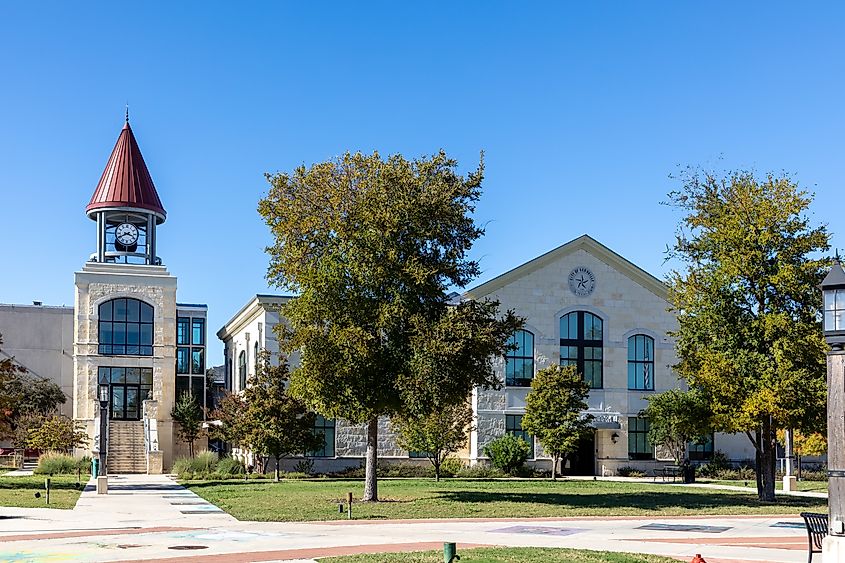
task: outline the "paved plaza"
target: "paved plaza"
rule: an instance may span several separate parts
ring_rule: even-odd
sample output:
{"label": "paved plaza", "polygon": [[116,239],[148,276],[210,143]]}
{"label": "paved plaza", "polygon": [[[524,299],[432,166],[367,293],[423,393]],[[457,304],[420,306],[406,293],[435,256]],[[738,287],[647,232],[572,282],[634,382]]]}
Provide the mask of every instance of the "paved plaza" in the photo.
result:
{"label": "paved plaza", "polygon": [[688,561],[698,552],[710,563],[729,563],[753,561],[780,562],[804,562],[807,558],[807,537],[799,518],[785,516],[747,517],[630,517],[373,521],[343,521],[296,523],[238,521],[165,476],[122,475],[110,477],[109,495],[96,495],[91,482],[73,510],[0,508],[0,561],[79,562],[95,561],[242,562],[309,560],[330,555],[440,549],[444,541],[457,542],[459,549],[475,546],[515,546],[564,547],[661,554]]}

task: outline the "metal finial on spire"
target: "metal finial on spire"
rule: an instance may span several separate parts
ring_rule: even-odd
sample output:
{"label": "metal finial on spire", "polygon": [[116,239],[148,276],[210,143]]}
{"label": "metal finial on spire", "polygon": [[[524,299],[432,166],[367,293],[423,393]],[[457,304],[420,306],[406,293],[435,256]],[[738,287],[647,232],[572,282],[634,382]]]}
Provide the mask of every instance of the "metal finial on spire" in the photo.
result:
{"label": "metal finial on spire", "polygon": [[125,120],[127,124],[129,121],[129,112],[128,101],[126,105],[125,116]]}

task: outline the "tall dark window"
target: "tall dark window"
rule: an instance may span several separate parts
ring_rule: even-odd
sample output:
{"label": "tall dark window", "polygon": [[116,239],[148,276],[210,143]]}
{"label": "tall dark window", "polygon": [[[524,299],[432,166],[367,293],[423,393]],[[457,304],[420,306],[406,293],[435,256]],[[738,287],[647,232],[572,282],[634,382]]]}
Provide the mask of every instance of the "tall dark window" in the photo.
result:
{"label": "tall dark window", "polygon": [[204,352],[204,348],[191,348],[191,373],[195,375],[205,375]]}
{"label": "tall dark window", "polygon": [[635,335],[628,338],[628,388],[632,390],[654,390],[654,339],[646,335]]}
{"label": "tall dark window", "polygon": [[139,300],[130,298],[119,298],[105,302],[99,306],[99,354],[106,355],[132,355],[151,356],[153,352],[153,327],[154,311],[152,306]]}
{"label": "tall dark window", "polygon": [[312,432],[315,435],[323,434],[323,443],[321,448],[307,453],[308,456],[319,457],[335,457],[335,419],[325,419],[322,415],[317,414]]}
{"label": "tall dark window", "polygon": [[519,437],[526,441],[530,446],[531,453],[529,457],[534,458],[534,437],[522,428],[522,423],[523,415],[505,415],[505,423],[506,421],[505,429],[506,433],[514,435]]}
{"label": "tall dark window", "polygon": [[514,386],[527,387],[531,385],[531,381],[534,373],[534,336],[531,332],[523,330],[519,330],[512,335],[508,342],[509,345],[517,345],[516,349],[508,350],[506,357],[505,378],[506,386]]}
{"label": "tall dark window", "polygon": [[177,347],[176,354],[176,374],[190,374],[190,348],[186,347]]}
{"label": "tall dark window", "polygon": [[239,389],[239,390],[243,390],[246,388],[247,376],[247,364],[246,353],[245,351],[241,351],[238,358]]}
{"label": "tall dark window", "polygon": [[603,370],[602,366],[603,350],[603,320],[597,316],[585,311],[576,311],[563,316],[560,320],[560,365],[575,365],[577,370],[592,389],[599,389],[603,387]]}
{"label": "tall dark window", "polygon": [[255,373],[257,376],[259,369],[259,347],[258,342],[255,342],[254,347],[254,355]]}
{"label": "tall dark window", "polygon": [[687,445],[688,452],[688,456],[691,461],[700,461],[713,459],[714,454],[714,436],[712,433],[697,440],[690,441]]}
{"label": "tall dark window", "polygon": [[191,336],[193,346],[194,345],[202,346],[206,343],[204,342],[205,336],[205,320],[202,318],[198,318],[194,317],[196,318],[192,318],[192,338]]}
{"label": "tall dark window", "polygon": [[177,345],[190,345],[190,335],[189,331],[190,323],[190,318],[186,317],[177,317]]}
{"label": "tall dark window", "polygon": [[152,368],[98,367],[98,380],[100,387],[109,387],[109,406],[111,419],[122,420],[140,420],[143,414],[143,401],[152,398]]}
{"label": "tall dark window", "polygon": [[653,448],[647,438],[649,428],[649,424],[646,419],[637,417],[629,417],[628,422],[628,454],[630,459],[635,460],[644,460],[653,459]]}

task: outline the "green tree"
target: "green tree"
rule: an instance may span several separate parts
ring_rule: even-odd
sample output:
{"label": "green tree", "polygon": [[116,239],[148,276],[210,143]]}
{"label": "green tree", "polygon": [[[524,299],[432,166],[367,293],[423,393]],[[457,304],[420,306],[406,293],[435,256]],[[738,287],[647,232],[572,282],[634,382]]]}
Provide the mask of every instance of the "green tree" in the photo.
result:
{"label": "green tree", "polygon": [[257,374],[248,381],[248,385],[243,394],[245,408],[243,412],[243,443],[255,453],[262,456],[269,456],[275,459],[275,480],[279,482],[279,469],[281,457],[304,453],[318,449],[322,445],[323,435],[313,433],[315,414],[307,410],[304,402],[288,393],[287,386],[289,377],[287,361],[283,358],[277,366],[272,365],[269,354],[265,351],[257,363]]}
{"label": "green tree", "polygon": [[679,329],[674,333],[679,361],[676,367],[678,374],[707,396],[717,429],[728,432],[744,432],[756,450],[758,498],[773,502],[775,485],[775,433],[777,428],[812,429],[824,424],[826,387],[825,344],[820,323],[821,293],[818,288],[829,261],[812,257],[829,248],[826,227],[811,225],[807,213],[812,197],[789,178],[770,176],[759,179],[749,172],[737,172],[722,178],[693,171],[684,175],[681,188],[669,195],[670,203],[685,214],[669,254],[683,265],[669,275],[671,300],[678,318]]}
{"label": "green tree", "polygon": [[648,439],[652,444],[664,447],[670,451],[677,465],[681,465],[685,457],[687,443],[711,434],[712,428],[712,414],[706,397],[698,390],[682,391],[678,389],[674,389],[645,397],[649,404],[640,414],[649,421]]}
{"label": "green tree", "polygon": [[[0,437],[11,438],[27,434],[28,430],[24,428],[18,433],[17,428],[23,421],[28,421],[27,426],[32,426],[33,418],[40,419],[56,411],[58,407],[66,402],[67,398],[59,386],[50,380],[33,376],[27,369],[16,362],[13,357],[6,356],[0,347],[0,356],[4,356],[0,361]],[[0,346],[2,346],[2,335],[0,335]]]}
{"label": "green tree", "polygon": [[407,418],[396,417],[391,421],[393,428],[397,434],[397,442],[399,446],[408,450],[423,453],[433,466],[435,473],[435,480],[440,481],[440,468],[444,459],[466,445],[468,433],[472,431],[473,411],[471,405],[467,402],[450,405],[446,405],[430,415]]}
{"label": "green tree", "polygon": [[181,440],[185,442],[189,445],[189,453],[190,457],[194,457],[194,444],[202,433],[203,412],[196,399],[189,392],[183,392],[176,402],[171,412],[172,419],[179,424],[178,429],[178,434]]}
{"label": "green tree", "polygon": [[209,434],[212,439],[219,439],[238,447],[242,446],[246,432],[244,414],[246,406],[240,394],[227,392],[219,402],[217,408],[210,412],[208,417],[210,422]]}
{"label": "green tree", "polygon": [[451,307],[445,298],[450,287],[464,287],[480,273],[478,263],[465,257],[472,244],[484,232],[470,217],[481,192],[482,164],[465,178],[456,172],[457,163],[442,152],[431,157],[408,160],[397,154],[384,160],[379,155],[345,154],[339,159],[268,176],[271,188],[258,207],[275,240],[267,250],[270,256],[268,281],[298,294],[281,309],[290,326],[278,325],[281,344],[288,353],[301,352],[301,362],[291,375],[291,391],[319,413],[367,425],[366,474],[363,501],[378,501],[376,472],[379,416],[424,416],[443,406],[463,401],[475,386],[492,387],[500,385],[494,375],[492,359],[504,355],[508,337],[522,324],[510,311],[499,319],[497,302],[467,302]]}
{"label": "green tree", "polygon": [[589,393],[589,386],[583,379],[574,366],[562,366],[555,364],[538,371],[531,384],[531,390],[526,397],[525,413],[522,420],[522,428],[539,439],[546,454],[552,457],[551,479],[555,481],[559,461],[568,454],[577,451],[581,438],[590,431],[592,416],[582,414],[588,407],[586,400]]}
{"label": "green tree", "polygon": [[27,441],[27,447],[44,451],[57,451],[66,452],[76,447],[80,447],[88,443],[88,435],[79,423],[65,416],[52,414],[41,418],[39,423],[30,426]]}

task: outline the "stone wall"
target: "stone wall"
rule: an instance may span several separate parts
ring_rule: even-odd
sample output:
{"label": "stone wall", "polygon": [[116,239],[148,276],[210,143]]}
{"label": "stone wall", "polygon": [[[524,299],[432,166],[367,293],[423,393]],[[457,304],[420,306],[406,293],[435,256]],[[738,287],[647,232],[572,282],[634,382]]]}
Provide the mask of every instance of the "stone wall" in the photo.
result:
{"label": "stone wall", "polygon": [[[337,419],[335,433],[336,437],[335,447],[336,457],[362,457],[366,456],[367,436],[367,425],[351,423],[342,419]],[[391,427],[387,417],[380,417],[378,427],[378,457],[396,457],[407,458],[408,452],[398,447],[396,443],[396,437]]]}

